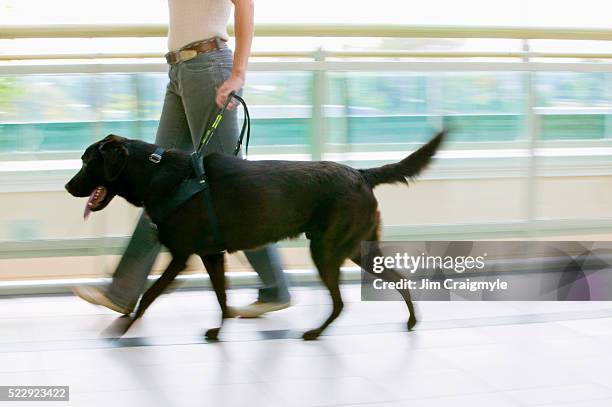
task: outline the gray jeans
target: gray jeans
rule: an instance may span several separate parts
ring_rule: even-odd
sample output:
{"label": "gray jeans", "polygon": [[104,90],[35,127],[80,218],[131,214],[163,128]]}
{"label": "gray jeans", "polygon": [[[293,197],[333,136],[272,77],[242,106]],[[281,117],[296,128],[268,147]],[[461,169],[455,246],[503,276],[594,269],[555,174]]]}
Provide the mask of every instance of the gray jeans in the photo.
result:
{"label": "gray jeans", "polygon": [[[217,109],[215,102],[216,88],[228,78],[231,72],[233,59],[230,48],[201,54],[193,59],[170,66],[168,84],[155,143],[165,148],[177,148],[187,152],[192,152],[198,143],[210,119]],[[161,247],[147,217],[142,214],[133,235],[119,264],[107,293],[111,301],[121,306],[130,307],[134,305],[144,290],[146,281]],[[290,296],[276,245],[269,245],[259,249],[244,251],[247,258],[263,282],[263,287],[259,291],[259,300],[265,301],[284,302],[289,301]],[[237,113],[235,109],[226,112],[216,132],[204,151],[205,155],[212,152],[232,154],[238,138],[239,132]]]}

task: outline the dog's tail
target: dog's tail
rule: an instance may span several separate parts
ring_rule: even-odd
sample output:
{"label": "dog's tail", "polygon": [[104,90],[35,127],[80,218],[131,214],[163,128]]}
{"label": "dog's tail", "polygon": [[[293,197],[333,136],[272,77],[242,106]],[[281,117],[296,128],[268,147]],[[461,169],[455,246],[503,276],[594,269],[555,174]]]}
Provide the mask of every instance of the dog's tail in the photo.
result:
{"label": "dog's tail", "polygon": [[371,188],[381,184],[394,183],[408,183],[408,180],[416,176],[429,164],[447,133],[446,129],[439,132],[436,136],[423,146],[398,163],[390,164],[375,168],[359,170]]}

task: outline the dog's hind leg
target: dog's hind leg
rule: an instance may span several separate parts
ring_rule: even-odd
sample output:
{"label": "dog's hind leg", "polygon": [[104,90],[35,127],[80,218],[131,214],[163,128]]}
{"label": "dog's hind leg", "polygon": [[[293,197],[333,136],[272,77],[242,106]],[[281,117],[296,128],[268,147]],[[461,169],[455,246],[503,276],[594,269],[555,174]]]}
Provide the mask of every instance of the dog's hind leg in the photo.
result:
{"label": "dog's hind leg", "polygon": [[201,258],[209,275],[213,287],[221,309],[221,322],[219,328],[212,328],[208,330],[205,335],[208,340],[217,340],[219,332],[223,324],[224,319],[229,317],[226,295],[226,288],[224,264],[224,253],[216,253],[218,254],[206,255],[202,255]]}
{"label": "dog's hind leg", "polygon": [[319,272],[320,277],[330,293],[333,304],[332,312],[323,324],[318,328],[307,331],[303,335],[303,340],[312,340],[317,339],[324,330],[338,317],[342,310],[344,305],[341,296],[339,285],[340,266],[343,260],[338,258],[338,253],[334,251],[334,247],[326,247],[322,239],[318,238],[311,241],[310,249],[313,260]]}
{"label": "dog's hind leg", "polygon": [[[408,288],[404,289],[398,290],[405,302],[409,311],[409,319],[407,323],[407,327],[409,331],[413,329],[417,322],[415,308],[411,298],[410,292]],[[402,279],[401,275],[394,269],[386,269],[381,273],[375,275],[388,282],[397,282]],[[378,234],[376,230],[368,239],[373,247],[371,249],[372,251],[371,256],[382,256],[382,252],[378,244]],[[368,272],[372,272],[362,266],[361,251],[359,249],[355,255],[351,256],[351,260]]]}

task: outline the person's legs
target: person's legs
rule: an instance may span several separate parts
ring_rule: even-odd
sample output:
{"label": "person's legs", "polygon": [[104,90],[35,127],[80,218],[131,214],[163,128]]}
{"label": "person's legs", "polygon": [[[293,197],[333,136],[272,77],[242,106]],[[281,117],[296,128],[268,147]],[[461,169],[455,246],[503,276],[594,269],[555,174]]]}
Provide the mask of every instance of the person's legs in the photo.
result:
{"label": "person's legs", "polygon": [[[121,313],[128,313],[132,311],[144,289],[149,275],[161,247],[157,237],[156,232],[147,215],[143,212],[137,224],[136,228],[113,276],[112,282],[106,290],[101,290],[83,287],[75,289],[75,293],[89,302],[105,306]],[[162,111],[156,137],[156,144],[166,148],[178,148],[191,151],[191,140],[189,136],[189,129],[181,100],[177,91],[176,68],[171,68],[169,74],[170,80],[167,88]]]}
{"label": "person's legs", "polygon": [[[198,145],[201,137],[218,109],[215,103],[216,88],[228,78],[231,72],[232,62],[232,52],[228,49],[207,54],[203,54],[191,60],[180,64],[179,75],[179,84],[184,108],[194,144]],[[285,308],[290,300],[287,280],[283,272],[277,245],[268,245],[260,249],[245,251],[246,257],[263,282],[264,287],[259,291],[259,302],[282,304],[278,309]],[[238,139],[240,129],[238,124],[237,109],[225,112],[222,120],[215,134],[204,150],[204,155],[214,152],[232,154]],[[257,314],[272,310],[272,308],[261,308]]]}
{"label": "person's legs", "polygon": [[131,312],[135,306],[146,285],[147,278],[159,253],[161,246],[157,239],[156,232],[152,226],[150,221],[145,213],[142,213],[127,247],[112,277],[112,282],[106,291],[106,295],[111,302]]}
{"label": "person's legs", "polygon": [[284,274],[278,248],[276,244],[270,244],[261,248],[254,250],[247,250],[244,252],[248,260],[261,278],[263,285],[258,294],[258,300],[262,302],[283,303],[288,303],[290,299],[287,280]]}

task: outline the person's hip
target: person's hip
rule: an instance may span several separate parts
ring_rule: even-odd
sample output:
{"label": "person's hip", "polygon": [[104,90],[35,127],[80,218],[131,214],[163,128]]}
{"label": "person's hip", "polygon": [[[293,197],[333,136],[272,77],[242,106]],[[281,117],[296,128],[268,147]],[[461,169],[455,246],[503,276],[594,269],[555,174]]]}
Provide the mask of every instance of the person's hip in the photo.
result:
{"label": "person's hip", "polygon": [[212,37],[212,38],[196,41],[186,45],[176,51],[171,51],[165,54],[166,61],[170,65],[174,65],[190,61],[194,59],[207,59],[214,58],[214,54],[220,54],[222,55],[229,50],[226,41],[219,37]]}

